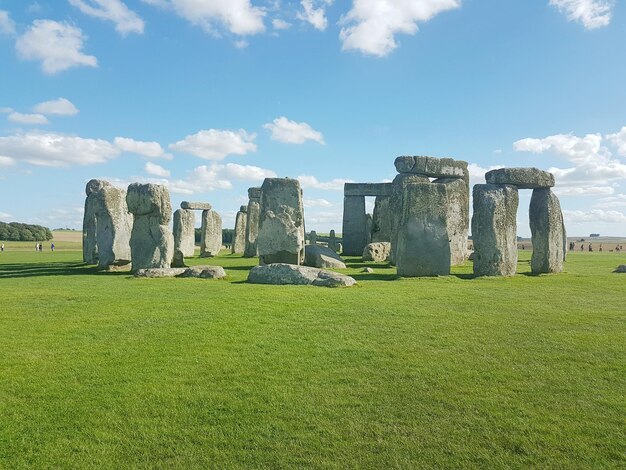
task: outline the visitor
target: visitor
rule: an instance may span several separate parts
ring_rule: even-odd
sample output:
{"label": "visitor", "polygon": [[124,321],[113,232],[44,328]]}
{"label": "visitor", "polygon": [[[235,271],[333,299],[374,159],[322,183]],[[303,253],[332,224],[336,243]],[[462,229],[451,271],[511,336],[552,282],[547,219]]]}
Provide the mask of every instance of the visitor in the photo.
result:
{"label": "visitor", "polygon": [[603,251],[602,246],[602,244],[600,244],[599,248],[599,252],[602,252]]}
{"label": "visitor", "polygon": [[588,251],[590,252],[594,251],[593,250],[591,243],[589,243],[588,247]]}
{"label": "visitor", "polygon": [[5,246],[3,242],[0,246],[0,251],[3,252],[4,252]]}
{"label": "visitor", "polygon": [[55,248],[55,246],[53,242],[51,245],[51,251],[54,252]]}
{"label": "visitor", "polygon": [[584,244],[581,244],[580,250],[583,251],[584,251]]}

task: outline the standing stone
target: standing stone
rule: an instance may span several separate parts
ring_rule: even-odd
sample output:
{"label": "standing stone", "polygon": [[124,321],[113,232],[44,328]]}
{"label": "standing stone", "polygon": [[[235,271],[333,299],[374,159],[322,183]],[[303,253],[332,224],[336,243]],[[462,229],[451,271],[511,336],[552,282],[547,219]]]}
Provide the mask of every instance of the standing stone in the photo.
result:
{"label": "standing stone", "polygon": [[455,178],[441,178],[433,181],[433,184],[441,184],[445,185],[447,194],[447,201],[446,205],[448,230],[450,244],[451,262],[452,266],[462,265],[467,260],[468,254],[468,234],[470,221],[469,210],[469,190],[468,183],[465,179]]}
{"label": "standing stone", "polygon": [[516,187],[508,185],[478,184],[473,187],[473,204],[472,231],[474,251],[473,269],[476,276],[511,276],[516,273],[517,261],[517,224],[516,220],[519,201],[518,191]]}
{"label": "standing stone", "polygon": [[335,252],[338,252],[337,248],[337,240],[335,232],[335,230],[331,230],[329,236],[328,247]]}
{"label": "standing stone", "polygon": [[222,220],[220,215],[214,210],[204,210],[202,213],[201,240],[201,257],[212,257],[218,255],[222,245]]}
{"label": "standing stone", "polygon": [[373,219],[372,215],[368,213],[367,215],[366,213],[366,245],[371,243],[372,241],[373,220]]}
{"label": "standing stone", "polygon": [[96,235],[98,254],[98,266],[102,269],[115,265],[125,265],[131,262],[130,240],[133,223],[133,219],[128,210],[126,199],[126,191],[111,185],[106,185],[98,192],[94,193],[98,202],[96,206]]}
{"label": "standing stone", "polygon": [[391,216],[390,220],[391,224],[391,244],[390,261],[392,265],[395,265],[396,253],[398,242],[397,237],[402,211],[403,203],[404,189],[408,184],[415,183],[429,183],[429,178],[421,175],[405,174],[400,173],[396,176],[392,183],[392,191],[389,200],[389,205]]}
{"label": "standing stone", "polygon": [[402,199],[402,210],[397,232],[396,266],[398,275],[408,277],[450,275],[451,255],[447,219],[448,215],[447,204],[448,198],[446,185],[429,183],[412,183],[405,186]]}
{"label": "standing stone", "polygon": [[378,196],[375,200],[375,204],[373,214],[373,221],[371,241],[374,243],[379,242],[391,242],[391,221],[390,198]]}
{"label": "standing stone", "polygon": [[309,241],[310,245],[316,245],[317,243],[317,235],[316,231],[311,231],[309,235]]}
{"label": "standing stone", "polygon": [[173,221],[174,249],[174,260],[171,267],[184,267],[176,265],[184,264],[183,257],[193,257],[195,249],[195,215],[193,210],[187,209],[179,209],[174,212]]}
{"label": "standing stone", "polygon": [[563,242],[565,238],[563,218],[559,201],[556,195],[549,188],[533,189],[530,205],[529,215],[533,250],[531,261],[531,269],[534,274],[547,273],[560,273],[563,269],[564,251],[565,247]]}
{"label": "standing stone", "polygon": [[261,188],[254,187],[248,189],[249,201],[247,209],[247,219],[244,257],[254,257],[258,256],[257,241],[260,218],[260,206]]}
{"label": "standing stone", "polygon": [[98,264],[97,231],[97,221],[96,210],[99,203],[97,199],[97,194],[101,191],[103,187],[111,185],[107,181],[92,179],[87,183],[85,191],[87,196],[85,201],[83,225],[83,261],[88,264]]}
{"label": "standing stone", "polygon": [[236,254],[243,254],[245,250],[246,241],[247,217],[247,206],[241,206],[240,210],[238,211],[236,216],[232,247],[231,248],[231,253]]}
{"label": "standing stone", "polygon": [[298,180],[286,178],[266,178],[262,184],[260,210],[261,214],[259,232],[257,240],[258,251],[261,264],[284,263],[298,265],[303,263],[304,259],[305,234],[304,229],[304,215],[302,195],[302,191]]}
{"label": "standing stone", "polygon": [[172,216],[172,209],[168,189],[163,185],[133,183],[128,188],[126,199],[129,211],[133,214],[134,218],[130,241],[132,268],[135,273],[138,269],[169,268],[173,257],[173,251],[174,241],[168,225]]}
{"label": "standing stone", "polygon": [[361,255],[363,249],[367,243],[367,221],[365,207],[365,196],[344,196],[343,215],[343,229],[342,227],[343,237],[344,255]]}

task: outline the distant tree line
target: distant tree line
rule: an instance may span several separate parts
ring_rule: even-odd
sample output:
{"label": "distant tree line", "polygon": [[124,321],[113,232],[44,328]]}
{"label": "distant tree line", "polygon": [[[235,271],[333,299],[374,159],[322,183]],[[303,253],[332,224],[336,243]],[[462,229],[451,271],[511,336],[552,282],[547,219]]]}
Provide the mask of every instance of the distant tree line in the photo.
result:
{"label": "distant tree line", "polygon": [[[232,244],[232,243],[234,236],[234,229],[223,229],[222,232],[222,240],[224,244]],[[201,229],[197,228],[195,230],[195,242],[200,245],[201,239]]]}
{"label": "distant tree line", "polygon": [[9,241],[50,241],[53,237],[52,233],[49,228],[38,225],[25,224],[14,222],[8,223],[0,222],[0,240]]}

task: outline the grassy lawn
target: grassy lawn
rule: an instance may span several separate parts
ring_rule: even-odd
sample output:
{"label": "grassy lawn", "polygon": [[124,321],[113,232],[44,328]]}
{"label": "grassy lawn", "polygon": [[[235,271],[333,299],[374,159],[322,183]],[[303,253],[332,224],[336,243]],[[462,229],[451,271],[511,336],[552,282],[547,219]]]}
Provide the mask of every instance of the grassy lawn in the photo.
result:
{"label": "grassy lawn", "polygon": [[626,276],[610,272],[619,264],[626,264],[626,253],[571,253],[563,275],[529,276],[529,251],[520,252],[519,274],[513,278],[472,279],[470,262],[443,279],[396,279],[392,268],[373,264],[374,274],[359,273],[364,265],[353,258],[345,272],[354,276],[360,285],[347,289],[248,285],[244,281],[254,261],[226,254],[212,260],[188,259],[188,263],[225,265],[228,280],[172,279],[134,279],[124,273],[101,273],[81,264],[80,243],[69,240],[56,253],[8,250],[0,255],[0,468],[286,468],[415,468],[419,467],[508,468],[624,468],[626,461]]}

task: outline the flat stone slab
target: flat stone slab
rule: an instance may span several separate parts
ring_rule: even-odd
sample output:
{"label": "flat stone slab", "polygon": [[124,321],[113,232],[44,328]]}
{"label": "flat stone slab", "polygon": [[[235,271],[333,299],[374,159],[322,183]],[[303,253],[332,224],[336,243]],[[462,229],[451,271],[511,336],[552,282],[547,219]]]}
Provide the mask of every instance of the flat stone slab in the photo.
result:
{"label": "flat stone slab", "polygon": [[344,196],[350,196],[359,197],[364,196],[387,197],[391,195],[392,187],[392,183],[344,183]]}
{"label": "flat stone slab", "polygon": [[307,266],[319,268],[326,268],[345,269],[346,266],[342,259],[334,250],[322,245],[305,245],[305,259],[304,264]]}
{"label": "flat stone slab", "polygon": [[275,264],[260,265],[253,268],[250,272],[248,278],[248,282],[254,284],[287,285],[308,285],[324,287],[347,287],[355,285],[356,281],[354,278],[341,274],[312,267],[294,265],[282,263],[273,263]]}
{"label": "flat stone slab", "polygon": [[202,265],[188,268],[163,268],[141,269],[134,274],[135,277],[146,278],[165,278],[170,277],[187,278],[220,279],[226,277],[226,274],[222,266],[214,266]]}
{"label": "flat stone slab", "polygon": [[489,171],[485,175],[486,182],[489,184],[505,184],[515,186],[519,189],[528,189],[549,188],[555,185],[554,175],[546,171],[540,170],[536,168],[527,168],[521,167],[519,168],[503,168]]}
{"label": "flat stone slab", "polygon": [[617,267],[617,269],[613,272],[616,273],[626,273],[626,265],[621,265]]}
{"label": "flat stone slab", "polygon": [[398,173],[413,174],[417,174],[435,178],[454,177],[468,179],[468,166],[467,162],[450,158],[440,158],[424,156],[401,156],[396,158],[395,162],[395,166]]}
{"label": "flat stone slab", "polygon": [[182,201],[181,203],[181,207],[182,209],[193,210],[211,210],[213,206],[209,203],[201,202],[196,202]]}

